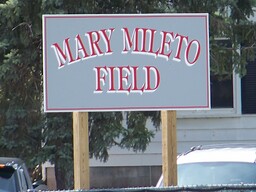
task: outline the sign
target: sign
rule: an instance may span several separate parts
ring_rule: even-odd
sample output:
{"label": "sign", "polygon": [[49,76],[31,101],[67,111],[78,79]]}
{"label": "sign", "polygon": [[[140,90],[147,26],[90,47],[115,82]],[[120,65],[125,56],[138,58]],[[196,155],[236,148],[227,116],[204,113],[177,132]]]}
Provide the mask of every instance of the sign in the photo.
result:
{"label": "sign", "polygon": [[135,15],[43,15],[43,41],[44,75],[44,112],[102,111],[148,110],[210,109],[209,64],[209,39],[208,14],[137,14]]}

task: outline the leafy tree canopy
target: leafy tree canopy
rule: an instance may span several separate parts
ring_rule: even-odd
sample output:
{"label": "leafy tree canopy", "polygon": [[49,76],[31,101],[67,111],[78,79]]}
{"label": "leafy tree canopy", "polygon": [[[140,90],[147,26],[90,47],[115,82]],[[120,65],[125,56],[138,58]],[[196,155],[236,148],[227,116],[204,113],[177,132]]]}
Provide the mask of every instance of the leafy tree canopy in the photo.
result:
{"label": "leafy tree canopy", "polygon": [[[72,114],[68,113],[43,114],[42,109],[43,98],[42,63],[42,14],[90,14],[149,13],[187,13],[208,12],[210,17],[210,35],[211,67],[212,73],[229,76],[234,70],[241,75],[246,74],[246,64],[248,60],[253,60],[255,56],[255,25],[249,19],[254,13],[255,0],[214,0],[210,1],[186,0],[107,0],[76,0],[0,0],[0,120],[0,150],[2,155],[20,157],[27,161],[28,165],[32,167],[39,163],[49,160],[55,164],[58,189],[72,187],[72,157]],[[106,113],[89,113],[90,156],[106,161],[108,157],[108,151],[113,145],[137,151],[144,151],[154,134],[146,128],[146,120],[151,119],[155,126],[159,128],[160,120],[160,112],[110,112]],[[229,46],[219,43],[218,38],[224,38],[230,42]],[[127,124],[122,124],[125,119]]]}

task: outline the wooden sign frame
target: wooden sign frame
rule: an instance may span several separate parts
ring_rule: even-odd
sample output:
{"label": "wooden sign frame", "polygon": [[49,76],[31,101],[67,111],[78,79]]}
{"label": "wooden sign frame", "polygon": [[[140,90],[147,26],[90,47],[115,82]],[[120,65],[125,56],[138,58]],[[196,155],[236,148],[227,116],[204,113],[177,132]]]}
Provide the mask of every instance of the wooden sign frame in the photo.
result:
{"label": "wooden sign frame", "polygon": [[[89,134],[88,123],[88,112],[73,112],[73,136],[74,168],[74,189],[78,190],[81,189],[90,189],[90,178],[89,155],[89,137],[88,132]],[[177,150],[176,127],[176,111],[161,111],[162,135],[162,166],[164,186],[173,186],[177,185]]]}

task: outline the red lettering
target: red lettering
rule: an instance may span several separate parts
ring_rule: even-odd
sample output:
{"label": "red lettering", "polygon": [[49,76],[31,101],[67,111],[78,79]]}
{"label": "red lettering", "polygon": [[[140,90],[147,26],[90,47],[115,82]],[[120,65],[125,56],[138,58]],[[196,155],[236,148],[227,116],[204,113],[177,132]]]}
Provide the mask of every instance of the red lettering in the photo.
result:
{"label": "red lettering", "polygon": [[75,39],[76,41],[76,60],[80,60],[81,59],[79,55],[79,53],[80,51],[82,55],[82,59],[83,58],[89,57],[89,56],[86,50],[81,38],[79,34],[78,34]]}
{"label": "red lettering", "polygon": [[115,86],[114,82],[115,84],[114,77],[114,71],[115,67],[108,67],[109,77],[109,90],[107,91],[112,92],[116,91],[115,90]]}
{"label": "red lettering", "polygon": [[[103,86],[106,86],[106,92],[126,93],[128,94],[132,92],[142,93],[145,92],[152,92],[156,91],[160,84],[160,74],[157,68],[153,66],[146,66],[141,69],[144,69],[139,72],[138,74],[139,68],[138,66],[125,66],[109,67],[103,66],[105,67],[95,67],[94,69],[96,76],[96,88],[94,92],[97,93],[102,93],[103,91]],[[115,82],[118,84],[117,89],[115,86]],[[106,80],[108,75],[108,83]],[[141,87],[139,89],[139,85],[140,83]],[[144,76],[144,82],[143,79],[143,74]]]}
{"label": "red lettering", "polygon": [[97,31],[91,31],[93,32],[89,32],[85,35],[87,35],[89,39],[89,44],[91,52],[91,56],[102,55],[103,53],[100,48],[99,44],[100,38],[100,33]]}
{"label": "red lettering", "polygon": [[[135,28],[131,36],[129,33],[128,28],[122,28],[123,34],[123,48],[122,53],[126,53],[130,50],[132,54],[133,53],[148,55],[152,55],[162,57],[167,60],[171,59],[175,61],[180,61],[184,58],[185,63],[190,66],[195,64],[199,57],[200,53],[200,45],[199,41],[194,40],[189,42],[189,37],[177,33],[166,31],[160,31],[161,38],[158,45],[156,40],[159,40],[155,37],[156,33],[156,30],[147,28]],[[195,47],[195,56],[191,59],[191,50],[193,52]],[[190,55],[190,59],[189,60],[188,55]],[[197,46],[191,46],[195,44]]]}
{"label": "red lettering", "polygon": [[[159,87],[160,83],[160,74],[157,68],[153,66],[146,66],[143,68],[145,71],[145,75],[146,73],[145,80],[147,86],[145,87],[145,91],[150,92],[154,92]],[[151,75],[151,71],[152,71],[155,78],[154,81],[155,79],[154,83],[155,81],[154,87],[151,87],[151,80],[152,82]]]}
{"label": "red lettering", "polygon": [[70,63],[74,62],[74,61],[71,50],[69,43],[69,38],[66,38],[63,42],[63,48],[61,49],[59,45],[58,44],[58,43],[51,44],[53,45],[51,46],[54,50],[58,63],[59,68],[63,67],[65,64],[66,63]]}
{"label": "red lettering", "polygon": [[178,34],[176,34],[175,39],[178,39],[177,51],[175,56],[174,59],[175,60],[179,61],[181,60],[180,57],[182,47],[183,41],[184,40],[187,47],[188,39],[188,37],[187,36],[183,36]]}
{"label": "red lettering", "polygon": [[[97,93],[101,93],[103,91],[101,85],[101,83],[104,87],[105,84],[107,72],[107,70],[106,66],[104,67],[95,67],[94,70],[96,74],[96,88],[94,92]],[[104,73],[101,73],[102,72]]]}
{"label": "red lettering", "polygon": [[[161,32],[162,38],[161,45],[159,55],[164,57],[168,60],[172,52],[172,50],[169,50],[170,46],[171,46],[171,42],[175,41],[174,40],[173,36],[173,32],[167,32],[163,31]],[[167,52],[165,52],[165,51],[167,47]]]}
{"label": "red lettering", "polygon": [[[110,42],[112,34],[115,29],[113,28],[109,28],[111,29],[104,29],[100,30],[103,35],[104,40],[106,47],[106,54],[109,54],[113,52],[111,49],[111,45]],[[106,34],[106,31],[110,32],[109,33],[109,35]]]}
{"label": "red lettering", "polygon": [[[121,52],[125,53],[129,52],[127,51],[130,50],[133,45],[133,41],[135,41],[135,45],[133,50],[134,52],[138,52],[138,34],[139,28],[134,29],[132,35],[132,39],[129,33],[128,28],[122,28],[123,34],[123,51]],[[129,47],[127,48],[126,49],[126,44]]]}
{"label": "red lettering", "polygon": [[[190,42],[189,43],[185,52],[185,63],[189,66],[191,66],[195,64],[199,57],[201,51],[200,44],[197,40],[193,40]],[[189,61],[189,54],[191,47],[194,43],[196,47],[195,55],[193,59],[191,60],[193,61]]]}
{"label": "red lettering", "polygon": [[131,86],[132,85],[128,86],[128,80],[130,73],[131,75],[130,71],[129,66],[119,66],[121,67],[116,67],[116,68],[118,72],[119,79],[118,80],[119,83],[118,92],[126,92],[126,91],[130,92]]}
{"label": "red lettering", "polygon": [[155,36],[156,30],[150,29],[150,36],[149,40],[150,38],[149,45],[149,51],[148,52],[156,56],[158,55],[159,49],[155,52],[153,51],[155,39]]}
{"label": "red lettering", "polygon": [[139,67],[137,66],[131,66],[130,68],[133,74],[132,82],[133,88],[132,87],[133,92],[143,92],[145,85],[144,83],[141,88],[138,88],[138,80],[137,76],[138,76],[137,72]]}

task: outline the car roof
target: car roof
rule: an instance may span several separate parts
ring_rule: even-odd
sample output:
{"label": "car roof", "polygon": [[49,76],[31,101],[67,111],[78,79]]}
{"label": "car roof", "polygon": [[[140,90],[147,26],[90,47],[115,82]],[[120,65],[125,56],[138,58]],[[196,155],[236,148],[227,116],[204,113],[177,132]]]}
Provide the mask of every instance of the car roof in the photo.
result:
{"label": "car roof", "polygon": [[178,156],[177,164],[193,163],[200,162],[240,162],[255,163],[256,161],[256,145],[233,144],[229,145],[217,145],[199,146],[191,148],[192,149],[187,152],[182,154]]}
{"label": "car roof", "polygon": [[0,164],[5,164],[9,163],[21,165],[24,164],[23,160],[19,159],[21,158],[7,157],[0,157]]}

